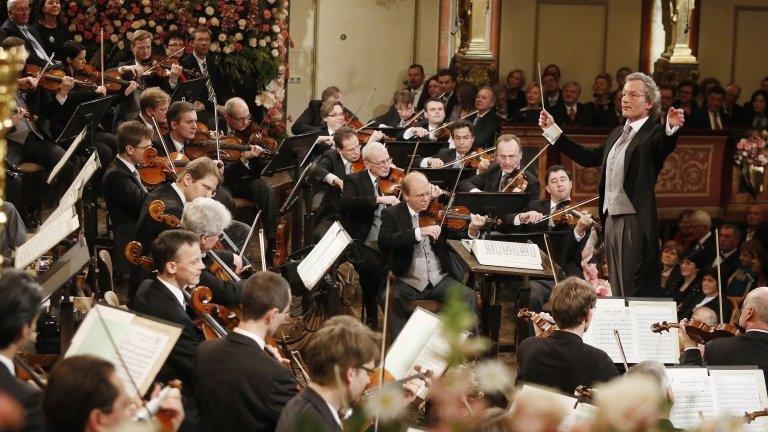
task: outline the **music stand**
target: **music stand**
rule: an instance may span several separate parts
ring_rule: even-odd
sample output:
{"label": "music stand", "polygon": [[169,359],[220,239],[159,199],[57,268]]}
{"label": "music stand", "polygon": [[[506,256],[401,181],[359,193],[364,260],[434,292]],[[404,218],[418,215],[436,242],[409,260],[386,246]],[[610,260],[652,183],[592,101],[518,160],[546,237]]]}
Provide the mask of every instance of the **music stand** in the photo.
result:
{"label": "music stand", "polygon": [[[413,152],[417,141],[394,141],[385,143],[390,156],[393,160],[393,162],[397,167],[407,168],[411,160]],[[433,156],[437,154],[440,149],[448,146],[447,141],[434,141],[424,140],[419,142],[418,148],[416,154],[415,160],[421,157]]]}
{"label": "music stand", "polygon": [[480,192],[473,193],[469,192],[459,192],[455,194],[454,205],[467,207],[472,213],[476,213],[500,217],[506,214],[518,213],[522,210],[528,201],[528,197],[527,193]]}
{"label": "music stand", "polygon": [[[429,182],[436,185],[445,190],[449,191],[453,189],[453,186],[456,182],[457,175],[460,175],[460,182],[471,177],[475,174],[474,170],[467,168],[462,169],[456,168],[443,168],[439,169],[423,168],[417,168],[413,167],[411,171],[417,171],[423,173],[427,178]],[[460,170],[462,174],[458,174]]]}
{"label": "music stand", "polygon": [[206,77],[200,77],[202,78],[197,78],[178,83],[171,98],[171,102],[183,100],[192,101],[196,100],[205,91],[206,85],[206,81],[210,78]]}
{"label": "music stand", "polygon": [[115,96],[113,95],[88,101],[80,104],[70,118],[64,129],[55,141],[60,145],[69,140],[73,139],[86,127],[90,127],[91,149],[93,148],[93,132],[96,126],[102,119],[109,109]]}
{"label": "music stand", "polygon": [[52,294],[82,269],[90,260],[89,250],[85,238],[81,237],[79,241],[72,246],[69,250],[51,265],[47,271],[38,278],[38,283],[41,285],[43,297],[42,304],[49,300]]}
{"label": "music stand", "polygon": [[319,143],[315,145],[316,140],[320,133],[316,131],[285,138],[277,150],[277,156],[268,162],[262,171],[262,175],[269,176],[277,172],[295,168],[297,164],[299,168],[304,167],[307,163],[311,162],[330,147],[324,143]]}

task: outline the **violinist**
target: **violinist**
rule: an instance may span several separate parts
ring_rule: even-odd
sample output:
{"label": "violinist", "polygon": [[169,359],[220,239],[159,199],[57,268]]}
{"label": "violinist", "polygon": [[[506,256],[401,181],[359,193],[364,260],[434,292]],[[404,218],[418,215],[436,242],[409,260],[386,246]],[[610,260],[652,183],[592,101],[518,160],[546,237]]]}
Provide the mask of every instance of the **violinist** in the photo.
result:
{"label": "violinist", "polygon": [[333,134],[334,148],[327,151],[319,158],[312,173],[316,187],[312,200],[315,216],[315,224],[314,233],[315,241],[319,241],[332,224],[341,219],[341,195],[344,188],[344,177],[352,173],[352,165],[360,160],[361,148],[359,141],[353,129],[346,127],[341,127]]}
{"label": "violinist", "polygon": [[[136,396],[128,393],[123,381],[119,377],[114,364],[103,359],[87,355],[76,355],[59,361],[50,374],[44,397],[44,410],[46,419],[53,430],[79,432],[97,432],[108,430],[132,429],[132,417],[137,410]],[[185,416],[181,395],[178,389],[172,388],[160,404],[160,409],[168,421],[167,430],[176,431],[180,428]],[[161,389],[157,385],[151,396],[156,397]]]}
{"label": "violinist", "polygon": [[[336,131],[347,123],[345,116],[346,110],[341,102],[333,100],[329,100],[322,103],[320,110],[320,114],[323,123],[320,129],[315,132],[319,132],[316,142],[321,142],[330,146],[334,145],[333,140],[333,136]],[[369,141],[378,141],[384,134],[379,131],[374,131],[370,136]]]}
{"label": "violinist", "polygon": [[492,88],[488,86],[484,86],[479,89],[475,98],[474,107],[479,112],[470,116],[465,119],[474,125],[475,146],[481,148],[487,148],[492,147],[500,128],[500,121],[495,109],[496,101],[496,95]]}
{"label": "violinist", "polygon": [[[325,118],[328,112],[323,113],[322,106],[326,101],[340,102],[344,114],[353,118],[353,112],[343,108],[343,101],[342,94],[339,88],[335,86],[330,86],[323,90],[320,100],[311,100],[308,106],[297,119],[291,128],[291,132],[296,135],[324,130],[324,122],[328,123]],[[345,119],[339,126],[343,125],[346,121]]]}
{"label": "violinist", "polygon": [[727,366],[736,365],[755,365],[762,370],[768,380],[768,287],[758,287],[749,292],[745,298],[738,321],[738,325],[747,331],[737,336],[717,338],[706,343],[703,356],[696,343],[685,331],[684,325],[689,321],[682,320],[678,335],[685,348],[680,357],[680,366],[691,365]]}
{"label": "violinist", "polygon": [[[199,380],[196,390],[196,397],[200,414],[200,431],[230,432],[246,430],[257,432],[274,430],[284,406],[297,394],[297,383],[277,349],[266,343],[267,339],[277,336],[278,329],[286,320],[289,314],[291,298],[290,286],[283,277],[275,273],[263,271],[255,274],[246,281],[243,290],[242,309],[243,317],[239,325],[224,338],[204,342],[198,347],[197,376],[206,378]],[[240,396],[233,399],[233,393]]]}
{"label": "violinist", "polygon": [[[166,113],[166,120],[169,127],[169,133],[163,137],[163,139],[170,152],[184,153],[185,145],[194,140],[198,128],[197,119],[197,114],[192,104],[185,101],[176,101],[171,104]],[[155,148],[157,149],[158,155],[163,156],[167,155],[166,150],[160,142],[155,142]]]}
{"label": "violinist", "polygon": [[179,30],[167,31],[164,37],[165,47],[165,54],[162,58],[170,57],[163,65],[159,66],[167,71],[170,88],[175,89],[178,83],[186,81],[188,78],[184,73],[183,68],[180,64],[180,60],[184,53],[183,49],[186,45],[186,41],[183,33]]}
{"label": "violinist", "polygon": [[525,192],[530,200],[538,199],[540,186],[537,177],[527,171],[518,177],[522,156],[520,140],[517,136],[510,134],[503,134],[497,140],[494,162],[486,160],[481,161],[478,170],[478,174],[459,183],[459,192],[501,192],[507,187],[508,183],[517,177],[525,180],[526,185],[524,189],[520,187],[520,183],[508,186],[507,192]]}
{"label": "violinist", "polygon": [[186,205],[181,220],[181,228],[199,235],[201,251],[205,254],[204,261],[206,268],[201,272],[199,284],[211,289],[213,296],[212,302],[223,305],[238,305],[242,299],[244,281],[240,280],[234,280],[231,276],[223,278],[211,271],[215,262],[211,256],[214,252],[237,276],[242,272],[243,260],[241,256],[229,251],[217,249],[217,244],[222,233],[232,222],[232,216],[224,205],[210,198],[204,197],[199,197]]}
{"label": "violinist", "polygon": [[414,126],[410,127],[404,131],[403,138],[407,140],[425,138],[433,141],[437,139],[433,131],[441,126],[445,119],[445,111],[444,102],[438,98],[430,98],[424,105],[426,119],[420,121]]}
{"label": "violinist", "polygon": [[[180,59],[180,65],[184,68],[197,71],[199,76],[209,78],[206,82],[206,86],[202,93],[194,101],[204,104],[204,110],[200,111],[201,117],[206,120],[214,116],[214,108],[218,111],[220,116],[225,113],[224,106],[219,103],[227,100],[228,96],[225,90],[224,80],[220,73],[214,58],[210,53],[211,39],[212,35],[210,30],[205,26],[197,26],[192,34],[192,53]],[[199,108],[199,103],[195,105]]]}
{"label": "violinist", "polygon": [[141,181],[137,165],[143,163],[145,150],[151,147],[152,129],[137,121],[129,121],[120,125],[118,129],[119,153],[107,168],[102,179],[102,191],[110,219],[114,227],[115,235],[115,253],[113,257],[115,272],[126,273],[131,269],[123,253],[126,244],[133,239],[133,234],[148,192]]}
{"label": "violinist", "polygon": [[597,297],[594,288],[585,281],[571,276],[555,285],[550,300],[551,314],[559,329],[546,338],[531,337],[522,341],[518,349],[518,367],[517,384],[528,383],[541,385],[555,388],[567,394],[572,394],[578,385],[582,385],[592,388],[596,382],[606,382],[618,376],[618,372],[609,356],[600,349],[584,343],[582,339],[592,320]]}
{"label": "violinist", "polygon": [[[143,91],[139,100],[140,112],[133,120],[142,122],[153,130],[153,135],[157,133],[155,130],[155,122],[158,126],[167,125],[167,113],[169,109],[171,98],[167,93],[158,87],[150,87]],[[153,137],[153,142],[158,150],[162,146],[159,141],[159,137]]]}
{"label": "violinist", "polygon": [[370,381],[370,375],[380,354],[381,335],[348,319],[334,319],[325,323],[311,338],[304,351],[312,381],[306,389],[288,402],[281,414],[275,432],[291,432],[299,430],[310,430],[318,432],[342,432],[342,422],[338,411],[349,408],[351,404],[358,402]]}
{"label": "violinist", "polygon": [[362,159],[366,169],[346,176],[343,181],[343,190],[341,198],[342,224],[353,239],[355,246],[359,249],[362,260],[354,265],[360,277],[360,284],[363,294],[363,308],[366,324],[373,329],[378,328],[378,310],[377,303],[384,288],[386,272],[379,245],[379,234],[382,223],[381,215],[384,208],[400,203],[397,197],[384,195],[380,192],[379,182],[390,175],[391,159],[385,146],[377,142],[370,142],[362,149]]}
{"label": "violinist", "polygon": [[151,76],[143,74],[151,61],[153,37],[152,33],[142,29],[134,31],[131,37],[131,51],[134,57],[132,60],[120,63],[117,68],[118,73],[122,76],[120,78],[129,82],[122,94],[124,97],[118,107],[117,119],[116,123],[135,117],[139,112],[139,100],[141,92],[138,88],[141,84],[144,88],[155,87],[160,87],[167,91],[171,91],[167,79],[164,79],[157,75]]}
{"label": "violinist", "polygon": [[[436,156],[417,159],[415,165],[425,168],[441,168],[445,165],[465,158],[470,155],[474,146],[474,129],[473,124],[465,120],[457,120],[450,128],[451,137],[455,146],[452,148],[443,148],[439,150]],[[468,163],[465,161],[452,165],[452,167],[458,168],[462,168]]]}
{"label": "violinist", "polygon": [[157,381],[166,382],[176,379],[180,380],[183,386],[182,393],[185,400],[185,410],[189,420],[197,419],[196,412],[188,410],[194,403],[194,377],[197,346],[203,341],[203,336],[186,310],[187,303],[183,291],[187,287],[199,284],[201,273],[205,267],[201,250],[199,236],[189,231],[174,229],[162,232],[151,245],[152,256],[157,272],[156,277],[143,281],[132,301],[131,310],[181,325],[183,329],[169,356],[156,377]]}
{"label": "violinist", "polygon": [[409,305],[414,300],[434,300],[444,303],[450,291],[458,291],[460,297],[471,310],[475,310],[475,294],[473,290],[459,282],[455,277],[449,274],[452,270],[447,243],[439,225],[420,226],[419,214],[427,209],[432,199],[436,199],[441,193],[440,189],[430,184],[425,176],[419,172],[410,172],[402,181],[402,188],[405,201],[383,210],[381,218],[381,226],[378,237],[378,245],[382,252],[389,254],[389,267],[397,278],[392,286],[392,312],[389,318],[391,326],[388,330],[394,337],[400,332],[410,316]]}
{"label": "violinist", "polygon": [[[261,218],[268,244],[266,248],[268,255],[267,259],[270,263],[275,246],[275,236],[277,228],[277,206],[275,194],[268,182],[261,178],[261,172],[265,165],[261,156],[264,149],[257,145],[251,145],[250,150],[244,151],[241,155],[240,160],[227,165],[224,170],[224,186],[230,191],[232,196],[253,201],[261,211]],[[235,97],[226,101],[224,106],[227,134],[241,137],[250,135],[251,116],[247,103],[239,97]]]}
{"label": "violinist", "polygon": [[41,390],[17,378],[13,359],[22,347],[31,341],[40,311],[40,305],[43,299],[41,288],[30,275],[23,271],[5,267],[0,278],[0,313],[3,317],[3,325],[0,334],[0,390],[24,408],[24,418],[22,426],[19,430],[30,431],[41,431],[46,430],[40,411]]}
{"label": "violinist", "polygon": [[376,118],[374,123],[382,127],[387,127],[398,128],[405,127],[407,122],[415,115],[414,106],[414,93],[408,90],[397,90],[394,95],[394,103],[386,113]]}

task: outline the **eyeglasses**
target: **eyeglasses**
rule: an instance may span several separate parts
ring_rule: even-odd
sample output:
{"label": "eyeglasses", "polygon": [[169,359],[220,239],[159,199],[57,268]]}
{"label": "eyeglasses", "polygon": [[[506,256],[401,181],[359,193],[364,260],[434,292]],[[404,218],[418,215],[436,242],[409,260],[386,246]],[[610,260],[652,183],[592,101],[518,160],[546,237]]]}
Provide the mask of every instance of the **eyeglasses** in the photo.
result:
{"label": "eyeglasses", "polygon": [[385,160],[379,162],[367,161],[374,165],[379,166],[385,166],[389,165],[392,161],[392,158],[389,158]]}
{"label": "eyeglasses", "polygon": [[621,98],[628,97],[634,99],[646,96],[642,93],[632,91],[628,92],[626,92],[622,91],[621,96],[623,97]]}
{"label": "eyeglasses", "polygon": [[511,160],[520,159],[521,157],[521,155],[514,154],[512,155],[503,155],[497,154],[497,156],[496,157],[501,160]]}
{"label": "eyeglasses", "polygon": [[373,368],[369,368],[365,366],[362,365],[357,367],[358,369],[362,369],[363,370],[369,374],[376,372],[377,371]]}
{"label": "eyeglasses", "polygon": [[227,115],[231,118],[231,119],[239,122],[243,122],[251,120],[252,116],[250,114],[244,117],[235,117]]}
{"label": "eyeglasses", "polygon": [[344,113],[330,113],[329,112],[328,117],[334,118],[339,117],[344,115]]}
{"label": "eyeglasses", "polygon": [[143,151],[148,149],[152,147],[151,143],[150,145],[140,146],[134,147],[136,150]]}

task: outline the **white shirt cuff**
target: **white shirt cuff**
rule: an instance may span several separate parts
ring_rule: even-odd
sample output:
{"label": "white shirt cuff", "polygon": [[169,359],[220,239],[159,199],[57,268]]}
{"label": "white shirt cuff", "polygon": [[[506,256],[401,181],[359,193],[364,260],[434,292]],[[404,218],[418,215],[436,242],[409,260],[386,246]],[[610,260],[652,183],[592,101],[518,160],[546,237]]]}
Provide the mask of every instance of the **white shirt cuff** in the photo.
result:
{"label": "white shirt cuff", "polygon": [[581,241],[581,240],[586,234],[586,233],[583,235],[578,235],[575,229],[574,229],[573,233],[575,238],[577,242]]}
{"label": "white shirt cuff", "polygon": [[550,144],[554,144],[560,136],[562,132],[561,128],[555,123],[554,123],[543,131],[542,135]]}
{"label": "white shirt cuff", "polygon": [[667,136],[670,136],[677,132],[680,126],[670,127],[668,123],[665,123],[665,131]]}
{"label": "white shirt cuff", "polygon": [[427,157],[423,159],[422,159],[419,165],[420,165],[421,168],[428,168],[429,166],[429,162],[430,162],[432,158],[431,157]]}
{"label": "white shirt cuff", "polygon": [[416,241],[419,242],[422,240],[421,229],[419,226],[418,228],[414,228],[415,236]]}
{"label": "white shirt cuff", "polygon": [[520,220],[519,215],[520,214],[516,215],[513,221],[513,224],[516,226],[522,225]]}
{"label": "white shirt cuff", "polygon": [[412,138],[414,136],[413,129],[414,128],[407,128],[403,135],[403,138],[407,140],[408,139]]}
{"label": "white shirt cuff", "polygon": [[325,176],[324,181],[330,185],[333,185],[334,183],[338,178],[335,174],[331,173],[330,173]]}
{"label": "white shirt cuff", "polygon": [[248,159],[241,158],[240,160],[243,165],[250,170],[249,161]]}
{"label": "white shirt cuff", "polygon": [[472,193],[476,193],[481,192],[483,191],[477,188],[473,188],[468,192]]}

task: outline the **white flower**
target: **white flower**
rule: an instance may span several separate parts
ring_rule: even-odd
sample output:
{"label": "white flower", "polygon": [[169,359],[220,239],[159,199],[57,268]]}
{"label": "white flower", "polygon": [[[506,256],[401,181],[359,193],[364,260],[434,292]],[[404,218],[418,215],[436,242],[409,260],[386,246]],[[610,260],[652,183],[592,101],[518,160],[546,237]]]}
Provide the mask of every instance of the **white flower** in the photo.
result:
{"label": "white flower", "polygon": [[150,4],[150,0],[142,0],[141,3],[144,6],[149,6]]}
{"label": "white flower", "polygon": [[401,386],[386,386],[379,390],[375,390],[365,402],[365,409],[367,414],[374,418],[378,417],[381,422],[386,423],[399,417],[404,411],[407,405]]}
{"label": "white flower", "polygon": [[117,35],[113,33],[109,38],[112,43],[117,43],[117,42],[119,39]]}
{"label": "white flower", "polygon": [[273,41],[272,43],[271,41],[271,47],[276,48],[280,45],[279,44],[277,41]]}
{"label": "white flower", "polygon": [[513,380],[512,375],[506,365],[499,360],[486,360],[477,364],[474,369],[474,373],[477,378],[480,389],[484,392],[489,393],[504,393],[513,387]]}
{"label": "white flower", "polygon": [[236,41],[240,41],[243,40],[243,36],[242,33],[238,32],[235,35],[235,39]]}
{"label": "white flower", "polygon": [[264,39],[262,39],[258,41],[258,45],[261,47],[266,47],[267,43]]}
{"label": "white flower", "polygon": [[218,40],[222,42],[223,42],[227,40],[227,35],[225,33],[221,33],[220,35],[219,33]]}
{"label": "white flower", "polygon": [[163,32],[163,27],[159,25],[158,24],[155,28],[156,32],[161,33]]}
{"label": "white flower", "polygon": [[272,49],[271,54],[274,57],[278,57],[279,53],[280,52],[276,49]]}
{"label": "white flower", "polygon": [[120,49],[124,49],[125,45],[123,40],[120,40],[117,44],[118,48]]}
{"label": "white flower", "polygon": [[220,51],[220,47],[218,42],[213,42],[210,47],[210,50],[213,52],[218,52]]}
{"label": "white flower", "polygon": [[[76,25],[73,24],[69,26],[68,29],[71,32],[75,32],[77,28]],[[115,21],[116,24],[114,25],[119,26],[119,21]]]}
{"label": "white flower", "polygon": [[83,40],[81,35],[77,34],[74,37],[74,41],[79,43]]}
{"label": "white flower", "polygon": [[135,21],[131,24],[131,28],[135,29],[139,29],[141,26],[141,22],[139,21]]}
{"label": "white flower", "polygon": [[207,8],[206,6],[205,12],[208,16],[212,16],[213,15],[215,11],[213,7],[212,6],[208,6]]}
{"label": "white flower", "polygon": [[267,43],[271,41],[271,37],[267,35],[267,36],[264,37],[265,42],[267,42]]}
{"label": "white flower", "polygon": [[272,31],[275,33],[280,33],[280,27],[277,25],[273,25],[272,27]]}
{"label": "white flower", "polygon": [[255,38],[250,38],[248,41],[248,45],[252,47],[256,47],[258,44],[258,40]]}
{"label": "white flower", "polygon": [[227,54],[231,53],[233,50],[232,46],[230,45],[226,45],[223,50],[224,53]]}
{"label": "white flower", "polygon": [[[202,25],[205,25],[207,21],[205,17],[199,17],[198,19],[198,23]],[[190,28],[190,31],[192,31],[195,29]]]}
{"label": "white flower", "polygon": [[154,27],[156,26],[156,22],[153,20],[149,20],[151,21],[147,21],[149,22],[147,23],[149,27]]}
{"label": "white flower", "polygon": [[151,13],[152,11],[151,7],[148,6],[143,8],[143,12],[147,14]]}
{"label": "white flower", "polygon": [[275,2],[275,0],[269,0],[267,1],[271,4],[274,4]]}
{"label": "white flower", "polygon": [[244,28],[247,24],[247,21],[244,19],[242,18],[238,20],[238,25],[240,28]]}

